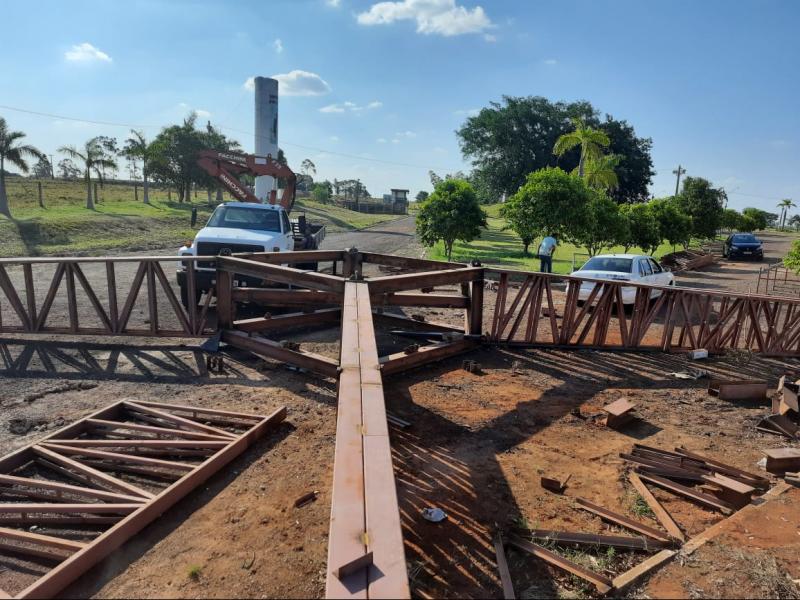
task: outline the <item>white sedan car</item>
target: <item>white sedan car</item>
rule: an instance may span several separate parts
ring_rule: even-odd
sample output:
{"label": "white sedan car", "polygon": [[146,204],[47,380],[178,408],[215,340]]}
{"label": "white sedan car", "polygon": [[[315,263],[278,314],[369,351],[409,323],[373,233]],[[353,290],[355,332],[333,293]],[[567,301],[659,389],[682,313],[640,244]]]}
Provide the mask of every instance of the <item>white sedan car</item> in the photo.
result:
{"label": "white sedan car", "polygon": [[[671,272],[662,268],[658,262],[650,256],[627,254],[607,254],[592,257],[578,270],[571,274],[578,277],[619,281],[628,281],[645,284],[664,286],[674,286],[674,277]],[[579,301],[583,302],[587,300],[596,284],[587,281],[581,284],[579,296]],[[622,287],[622,294],[623,304],[633,304],[635,300],[636,288],[632,287]],[[653,289],[651,293],[651,298],[656,298],[662,294],[661,290]]]}

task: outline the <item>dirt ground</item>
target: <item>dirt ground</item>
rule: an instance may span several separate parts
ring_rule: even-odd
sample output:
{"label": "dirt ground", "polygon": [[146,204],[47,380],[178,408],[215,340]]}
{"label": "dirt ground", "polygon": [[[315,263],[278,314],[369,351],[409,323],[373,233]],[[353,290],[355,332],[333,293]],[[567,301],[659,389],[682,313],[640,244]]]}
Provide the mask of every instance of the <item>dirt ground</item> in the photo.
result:
{"label": "dirt ground", "polygon": [[[769,410],[766,406],[738,406],[706,395],[704,380],[684,381],[670,375],[688,367],[685,357],[600,352],[516,351],[482,349],[466,355],[482,364],[482,374],[472,374],[460,369],[461,357],[385,381],[388,410],[413,423],[408,429],[392,429],[392,443],[412,590],[416,597],[497,597],[501,595],[491,540],[494,531],[517,532],[523,527],[602,533],[607,527],[598,519],[576,507],[572,499],[580,496],[635,517],[633,494],[625,482],[623,461],[617,456],[637,442],[665,448],[681,445],[753,471],[763,448],[784,446],[783,440],[754,431],[755,422]],[[286,423],[142,532],[64,593],[69,597],[317,597],[323,595],[335,426],[335,383],[238,353],[226,355],[226,374],[207,374],[196,351],[176,344],[138,348],[51,343],[35,345],[27,373],[3,378],[0,387],[0,444],[5,452],[32,442],[50,430],[120,398],[181,403],[263,413],[284,405],[290,410]],[[707,568],[682,567],[662,584],[672,565],[662,571],[644,593],[652,597],[696,597],[696,590],[726,592],[710,568],[728,547],[768,561],[775,557],[774,571],[800,579],[799,563],[791,560],[800,536],[799,496],[787,494],[779,516],[771,512],[766,517],[790,524],[772,529],[748,525],[762,534],[753,540],[735,531],[696,552],[690,560]],[[521,597],[592,596],[592,588],[512,549],[509,558],[514,585]],[[781,373],[798,370],[795,362],[756,359],[745,365],[714,358],[705,367],[714,374],[767,377],[773,383]],[[688,536],[696,535],[721,519],[720,515],[655,490]],[[646,557],[632,552],[577,552],[555,549],[611,577]],[[640,421],[619,433],[594,421],[602,405],[622,396],[637,404]],[[540,488],[539,476],[573,474],[566,495],[555,495]],[[312,337],[323,341],[302,346],[328,354],[336,354],[334,329]],[[450,518],[435,525],[421,518],[422,507],[440,506]],[[8,431],[11,419],[26,419],[36,427],[23,436]],[[317,502],[296,510],[292,501],[312,489],[320,492]],[[0,587],[13,590],[25,583],[0,570]],[[15,358],[30,345],[5,343],[2,350]],[[729,570],[737,571],[735,557],[728,551]],[[758,596],[761,583],[754,579],[749,590]],[[788,549],[763,555],[762,550],[780,546]]]}

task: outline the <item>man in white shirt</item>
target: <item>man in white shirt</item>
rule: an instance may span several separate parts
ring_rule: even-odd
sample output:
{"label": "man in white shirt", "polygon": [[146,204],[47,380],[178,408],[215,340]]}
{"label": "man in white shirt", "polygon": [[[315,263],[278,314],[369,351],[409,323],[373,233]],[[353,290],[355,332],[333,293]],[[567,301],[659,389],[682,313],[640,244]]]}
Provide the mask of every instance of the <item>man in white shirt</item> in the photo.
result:
{"label": "man in white shirt", "polygon": [[549,235],[543,239],[539,246],[538,251],[540,262],[540,272],[552,273],[552,258],[558,244],[556,239],[551,235]]}

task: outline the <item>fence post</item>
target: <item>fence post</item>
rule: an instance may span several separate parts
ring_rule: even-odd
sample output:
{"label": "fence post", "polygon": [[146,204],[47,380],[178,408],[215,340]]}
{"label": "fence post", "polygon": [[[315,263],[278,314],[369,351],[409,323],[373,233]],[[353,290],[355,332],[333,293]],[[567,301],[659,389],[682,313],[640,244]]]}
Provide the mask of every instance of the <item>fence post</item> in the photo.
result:
{"label": "fence post", "polygon": [[233,281],[231,272],[223,271],[218,268],[216,272],[217,313],[218,321],[218,327],[221,329],[226,329],[231,327],[234,319],[234,308],[232,300],[232,295]]}
{"label": "fence post", "polygon": [[469,304],[469,333],[473,335],[482,335],[482,329],[483,305],[484,278],[482,273],[480,278],[472,282]]}
{"label": "fence post", "polygon": [[135,201],[138,202],[138,187],[135,183],[134,185],[134,191]]}
{"label": "fence post", "polygon": [[38,201],[39,205],[41,208],[45,208],[43,197],[43,185],[41,181],[37,181],[38,191]]}

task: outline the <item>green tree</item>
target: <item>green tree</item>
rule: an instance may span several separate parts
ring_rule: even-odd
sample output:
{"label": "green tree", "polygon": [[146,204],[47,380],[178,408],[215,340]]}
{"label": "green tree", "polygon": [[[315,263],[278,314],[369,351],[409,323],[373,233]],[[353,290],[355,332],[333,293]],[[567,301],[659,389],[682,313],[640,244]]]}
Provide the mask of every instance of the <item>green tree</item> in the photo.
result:
{"label": "green tree", "polygon": [[571,239],[581,246],[585,247],[590,256],[594,256],[606,248],[610,248],[629,236],[628,224],[616,203],[601,192],[592,192],[591,197],[585,208],[585,217],[582,221],[582,226],[576,227]]}
{"label": "green tree", "polygon": [[326,181],[327,182],[315,183],[313,186],[311,193],[313,198],[316,202],[323,203],[329,203],[331,196],[331,188],[330,183]]}
{"label": "green tree", "polygon": [[678,203],[682,211],[692,217],[692,232],[693,236],[704,239],[713,239],[720,226],[723,212],[724,191],[713,187],[709,181],[700,177],[688,177],[684,180],[682,190],[678,197]]}
{"label": "green tree", "polygon": [[79,150],[73,146],[61,146],[58,151],[68,156],[68,158],[80,161],[83,165],[84,173],[84,178],[87,189],[86,209],[94,210],[94,200],[92,192],[92,173],[94,173],[97,179],[102,182],[105,169],[116,169],[116,162],[108,156],[106,148],[102,145],[102,141],[99,136],[90,139],[85,143],[83,148]]}
{"label": "green tree", "polygon": [[150,204],[149,196],[148,165],[148,157],[149,147],[145,137],[141,131],[131,130],[131,137],[127,138],[120,154],[133,161],[140,160],[142,164],[143,192],[143,204]]}
{"label": "green tree", "polygon": [[723,210],[721,221],[721,227],[728,231],[736,230],[743,216],[735,209],[727,208]]}
{"label": "green tree", "polygon": [[753,220],[754,226],[753,231],[766,229],[770,222],[770,217],[774,216],[777,222],[777,215],[775,215],[754,207],[747,207],[742,211],[742,215]]}
{"label": "green tree", "polygon": [[542,235],[553,235],[560,239],[568,239],[583,226],[583,222],[586,217],[586,206],[592,197],[592,193],[583,180],[567,173],[559,168],[547,168],[529,174],[526,182],[501,208],[501,215],[507,219],[512,230],[521,238],[525,255],[532,241]]}
{"label": "green tree", "polygon": [[430,194],[426,191],[422,190],[417,193],[417,194],[415,198],[417,202],[421,202],[428,198]]}
{"label": "green tree", "polygon": [[786,257],[784,257],[783,262],[784,266],[800,274],[800,240],[795,240],[792,245]]}
{"label": "green tree", "polygon": [[6,163],[12,165],[24,173],[29,173],[29,166],[28,159],[34,158],[42,160],[45,155],[32,145],[18,143],[27,135],[20,131],[12,131],[8,129],[5,119],[0,116],[0,213],[9,218],[11,217],[5,181],[6,172],[5,167]]}
{"label": "green tree", "polygon": [[748,232],[748,233],[756,231],[758,223],[752,216],[748,215],[741,215],[736,225],[736,230],[739,232]]}
{"label": "green tree", "polygon": [[417,215],[416,222],[417,233],[423,244],[429,247],[441,240],[444,244],[446,256],[451,259],[454,241],[459,240],[468,242],[480,236],[481,228],[486,226],[486,215],[480,207],[475,191],[467,181],[451,179],[439,183],[432,194],[422,203]]}
{"label": "green tree", "polygon": [[46,156],[42,156],[33,167],[33,176],[39,179],[49,179],[53,177],[53,168]]}
{"label": "green tree", "polygon": [[[649,139],[636,137],[633,127],[608,115],[601,121],[590,103],[583,101],[572,103],[552,102],[542,97],[504,97],[501,103],[492,103],[475,116],[468,118],[457,132],[462,152],[473,168],[470,179],[484,202],[498,202],[504,195],[509,196],[525,183],[528,174],[547,167],[557,165],[568,172],[577,166],[580,158],[577,148],[558,159],[551,150],[560,136],[571,131],[573,118],[582,118],[587,125],[605,131],[610,141],[607,152],[623,157],[615,170],[619,180],[619,186],[608,194],[619,203],[643,201],[648,198],[648,189],[654,173],[650,154],[652,143]],[[479,177],[481,181],[480,187],[475,180]]]}
{"label": "green tree", "polygon": [[620,184],[615,170],[618,166],[622,157],[615,155],[603,155],[598,158],[589,161],[586,166],[585,179],[590,188],[601,190],[613,190]]}
{"label": "green tree", "polygon": [[795,214],[788,221],[789,225],[795,228],[795,230],[796,230],[800,229],[800,215]]}
{"label": "green tree", "polygon": [[646,202],[649,196],[649,187],[655,174],[651,156],[652,142],[650,138],[637,138],[633,127],[624,120],[617,120],[607,114],[604,121],[598,125],[607,135],[610,141],[609,152],[613,155],[620,157],[620,162],[613,167],[617,178],[617,185],[607,192],[610,197],[620,204],[640,202]]}
{"label": "green tree", "polygon": [[77,180],[81,175],[80,169],[69,159],[64,158],[58,164],[58,175],[61,179],[70,180]]}
{"label": "green tree", "polygon": [[620,207],[620,211],[628,226],[628,237],[623,244],[626,252],[632,247],[640,247],[645,254],[652,254],[658,247],[663,239],[658,217],[658,212],[648,203],[625,204]]}
{"label": "green tree", "polygon": [[674,197],[653,200],[649,204],[654,214],[659,226],[659,234],[662,240],[667,240],[674,247],[680,244],[684,246],[684,248],[688,248],[692,230],[692,224],[691,217],[683,212]]}
{"label": "green tree", "polygon": [[606,133],[587,125],[583,118],[573,118],[574,130],[561,135],[554,144],[553,151],[556,156],[560,157],[570,150],[576,147],[580,147],[580,155],[576,174],[584,178],[587,162],[596,162],[603,156],[603,148],[609,147],[610,141]]}
{"label": "green tree", "polygon": [[777,205],[781,212],[781,229],[784,229],[789,210],[796,207],[796,204],[790,199],[782,199]]}

